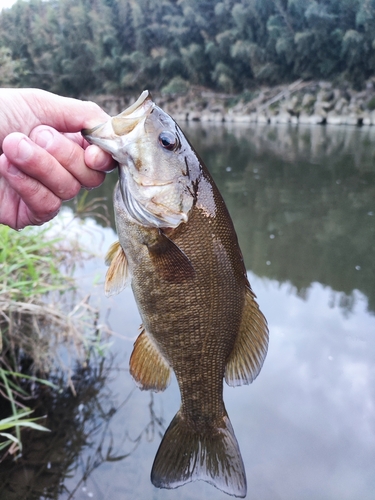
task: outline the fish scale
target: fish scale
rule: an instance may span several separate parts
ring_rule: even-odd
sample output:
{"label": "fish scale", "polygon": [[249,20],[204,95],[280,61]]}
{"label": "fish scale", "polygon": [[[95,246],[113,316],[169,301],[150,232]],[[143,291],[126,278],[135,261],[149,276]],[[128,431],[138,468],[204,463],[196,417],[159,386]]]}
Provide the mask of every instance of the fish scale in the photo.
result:
{"label": "fish scale", "polygon": [[238,444],[223,401],[223,379],[231,386],[252,382],[260,372],[269,345],[267,323],[256,302],[248,281],[236,234],[226,206],[209,172],[173,119],[154,104],[149,93],[145,90],[136,103],[109,122],[84,133],[87,139],[112,154],[119,164],[119,181],[114,192],[114,207],[119,242],[110,248],[107,259],[110,266],[106,277],[106,291],[119,292],[129,278],[143,322],[142,330],[134,345],[130,361],[130,372],[141,389],[160,391],[168,386],[171,371],[175,372],[181,395],[181,406],[165,433],[155,458],[151,474],[153,485],[163,488],[175,488],[194,480],[204,480],[227,493],[239,497],[246,496],[246,474]]}

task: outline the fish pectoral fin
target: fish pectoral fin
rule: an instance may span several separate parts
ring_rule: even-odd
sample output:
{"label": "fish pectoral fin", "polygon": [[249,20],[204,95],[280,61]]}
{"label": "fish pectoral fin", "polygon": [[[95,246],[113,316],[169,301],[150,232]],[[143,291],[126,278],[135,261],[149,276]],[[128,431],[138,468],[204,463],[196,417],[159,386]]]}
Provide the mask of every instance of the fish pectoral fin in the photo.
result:
{"label": "fish pectoral fin", "polygon": [[250,287],[246,289],[245,303],[239,333],[236,339],[234,347],[227,362],[225,373],[225,379],[228,385],[235,386],[251,383],[256,378],[260,371],[267,353],[269,336],[267,322],[261,311],[255,299],[255,296]]}
{"label": "fish pectoral fin", "polygon": [[119,242],[119,240],[111,245],[106,255],[105,262],[109,267],[109,268],[106,274],[105,283],[105,295],[110,296],[119,293],[125,288],[129,281],[128,262],[125,254]]}
{"label": "fish pectoral fin", "polygon": [[160,231],[157,239],[147,244],[150,256],[154,263],[157,271],[161,276],[165,280],[172,283],[180,283],[195,277],[195,271],[193,266],[189,259],[183,251],[170,239]]}
{"label": "fish pectoral fin", "polygon": [[229,417],[225,415],[219,425],[208,429],[204,432],[197,432],[192,425],[188,425],[180,410],[174,418],[165,433],[156,455],[151,473],[151,481],[157,488],[176,488],[191,481],[202,480],[207,482],[228,494],[238,497],[245,497],[247,489],[245,470],[238,444]]}
{"label": "fish pectoral fin", "polygon": [[140,389],[145,390],[152,390],[156,392],[162,391],[166,389],[170,382],[171,374],[171,368],[157,347],[155,343],[144,328],[143,328],[134,345],[133,351],[130,358],[130,372]]}

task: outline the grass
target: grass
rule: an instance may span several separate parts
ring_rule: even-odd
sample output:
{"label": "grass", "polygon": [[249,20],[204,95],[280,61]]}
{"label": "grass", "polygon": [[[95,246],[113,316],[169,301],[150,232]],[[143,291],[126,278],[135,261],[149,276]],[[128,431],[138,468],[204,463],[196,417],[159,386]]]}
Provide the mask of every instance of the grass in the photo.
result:
{"label": "grass", "polygon": [[59,239],[48,239],[47,234],[48,230],[37,231],[33,228],[28,228],[21,232],[16,232],[6,226],[0,226],[0,268],[2,279],[0,286],[0,300],[23,300],[35,296],[39,296],[53,290],[65,288],[64,278],[59,270],[59,264],[63,261],[61,252],[52,256],[51,251]]}
{"label": "grass", "polygon": [[372,97],[368,103],[367,106],[367,108],[371,111],[375,110],[375,97]]}
{"label": "grass", "polygon": [[[56,228],[52,225],[42,228],[26,228],[18,233],[6,226],[0,226],[0,396],[7,405],[1,404],[0,423],[0,460],[8,453],[15,455],[22,452],[21,429],[32,428],[44,431],[48,430],[30,417],[32,411],[28,406],[40,387],[55,391],[59,388],[48,380],[55,369],[64,374],[62,379],[69,385],[74,393],[71,362],[78,359],[83,365],[88,358],[92,349],[96,347],[98,352],[103,350],[97,323],[99,313],[90,306],[88,297],[79,300],[73,275],[75,265],[87,256],[75,241],[70,241],[65,235],[56,237]],[[5,405],[9,411],[4,414]]]}

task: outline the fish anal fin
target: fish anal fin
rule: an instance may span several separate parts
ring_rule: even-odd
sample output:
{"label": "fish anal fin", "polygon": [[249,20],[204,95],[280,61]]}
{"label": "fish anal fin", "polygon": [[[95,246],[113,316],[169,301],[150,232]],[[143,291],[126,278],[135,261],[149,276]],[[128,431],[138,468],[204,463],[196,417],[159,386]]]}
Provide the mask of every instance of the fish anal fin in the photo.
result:
{"label": "fish anal fin", "polygon": [[162,391],[166,389],[170,382],[171,374],[171,369],[167,362],[156,346],[154,342],[143,328],[135,342],[133,351],[130,360],[130,372],[140,389],[145,390],[152,390],[156,392]]}
{"label": "fish anal fin", "polygon": [[234,347],[227,362],[225,373],[225,379],[228,385],[235,386],[251,383],[256,378],[260,371],[267,353],[269,336],[267,322],[256,301],[255,296],[251,289],[246,289],[245,301],[239,334],[236,339]]}
{"label": "fish anal fin", "polygon": [[221,425],[201,433],[195,431],[193,425],[188,425],[180,411],[175,416],[164,435],[155,458],[151,474],[151,480],[155,487],[173,489],[192,481],[203,480],[230,495],[242,498],[246,496],[246,476],[240,450],[231,424],[227,415],[224,416]]}
{"label": "fish anal fin", "polygon": [[158,272],[164,280],[173,283],[180,283],[190,279],[193,279],[195,275],[195,271],[193,266],[186,254],[169,238],[164,233],[160,232],[156,240],[147,245],[149,250],[150,256],[153,261]]}
{"label": "fish anal fin", "polygon": [[128,265],[126,256],[119,242],[117,241],[111,245],[106,255],[105,262],[109,267],[106,274],[105,283],[105,295],[108,296],[119,293],[125,288],[128,283],[129,279]]}

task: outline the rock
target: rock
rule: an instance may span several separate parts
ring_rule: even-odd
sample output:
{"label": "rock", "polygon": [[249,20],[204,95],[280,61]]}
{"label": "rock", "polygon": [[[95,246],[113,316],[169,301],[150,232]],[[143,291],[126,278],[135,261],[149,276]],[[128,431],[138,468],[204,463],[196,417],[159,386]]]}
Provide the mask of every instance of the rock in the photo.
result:
{"label": "rock", "polygon": [[320,81],[319,84],[318,84],[321,89],[328,90],[332,88],[332,83],[330,82],[324,81]]}
{"label": "rock", "polygon": [[326,122],[326,116],[323,116],[319,114],[314,114],[309,117],[309,123],[312,124],[325,124]]}
{"label": "rock", "polygon": [[326,119],[326,123],[330,125],[340,125],[343,123],[343,119],[342,116],[338,115],[333,111],[332,111],[328,113]]}
{"label": "rock", "polygon": [[225,121],[229,123],[233,123],[235,121],[234,118],[234,114],[232,113],[227,113],[225,119]]}
{"label": "rock", "polygon": [[336,102],[334,109],[338,114],[343,112],[343,109],[348,107],[348,102],[344,97],[340,97]]}
{"label": "rock", "polygon": [[179,113],[174,113],[173,116],[176,122],[180,122],[180,123],[188,121],[188,114],[186,113],[181,112]]}
{"label": "rock", "polygon": [[333,99],[336,103],[341,97],[341,90],[339,89],[334,89],[333,92],[334,94]]}
{"label": "rock", "polygon": [[315,97],[310,93],[306,93],[303,97],[302,99],[302,103],[301,104],[302,108],[307,108],[312,107],[315,101]]}
{"label": "rock", "polygon": [[284,108],[288,113],[292,115],[296,115],[298,112],[298,98],[297,96],[293,96],[286,104],[284,107]]}
{"label": "rock", "polygon": [[285,123],[290,123],[290,118],[291,120],[290,114],[286,112],[280,112],[276,117],[276,123],[287,124]]}
{"label": "rock", "polygon": [[202,112],[201,115],[200,120],[203,122],[222,122],[223,120],[223,115],[222,115],[218,113],[214,113],[207,111],[206,112]]}
{"label": "rock", "polygon": [[352,113],[343,118],[343,123],[347,125],[358,125],[359,119],[357,114]]}
{"label": "rock", "polygon": [[251,116],[249,115],[242,114],[232,115],[232,120],[233,122],[242,123],[250,123],[251,121]]}
{"label": "rock", "polygon": [[231,108],[228,111],[228,113],[234,113],[241,112],[243,108],[244,104],[245,103],[241,100]]}
{"label": "rock", "polygon": [[269,118],[269,123],[273,125],[278,123],[277,118],[278,120],[278,116],[276,113],[275,115],[271,115]]}
{"label": "rock", "polygon": [[306,113],[301,113],[299,116],[299,123],[302,124],[309,124],[311,123],[310,119],[310,115]]}
{"label": "rock", "polygon": [[208,106],[208,110],[212,113],[221,113],[221,115],[224,111],[224,106],[220,104],[216,103],[212,103],[214,104]]}
{"label": "rock", "polygon": [[[218,123],[225,122],[235,123],[286,124],[290,123],[313,124],[330,124],[337,125],[342,124],[375,126],[375,112],[369,105],[375,97],[375,77],[368,80],[365,90],[359,91],[353,90],[349,84],[343,84],[338,88],[334,88],[330,82],[303,82],[302,86],[292,91],[288,85],[280,85],[270,88],[263,88],[256,91],[248,90],[246,95],[251,96],[253,100],[246,102],[244,97],[225,94],[220,94],[197,87],[192,88],[183,95],[167,96],[160,95],[156,98],[159,105],[164,108],[178,121],[197,121]],[[133,102],[133,95],[126,99],[114,96],[84,96],[92,99],[112,115],[117,114]],[[232,107],[227,107],[233,102],[237,103]]]}
{"label": "rock", "polygon": [[334,92],[331,90],[322,90],[318,92],[316,100],[317,102],[321,102],[325,101],[327,102],[333,100],[334,96]]}
{"label": "rock", "polygon": [[214,113],[210,116],[212,117],[212,121],[217,123],[221,123],[225,121],[225,114],[223,113]]}
{"label": "rock", "polygon": [[370,113],[364,113],[362,119],[362,125],[367,126],[371,126],[372,124]]}
{"label": "rock", "polygon": [[201,112],[201,116],[200,118],[202,122],[209,122],[211,121],[211,117],[210,113],[204,112],[202,114]]}
{"label": "rock", "polygon": [[329,101],[324,101],[322,102],[321,103],[321,107],[327,112],[331,111],[334,107],[334,101],[328,102]]}
{"label": "rock", "polygon": [[257,123],[261,124],[265,124],[269,123],[268,117],[263,113],[259,113],[257,117]]}
{"label": "rock", "polygon": [[326,118],[327,114],[327,110],[325,106],[325,102],[317,101],[316,100],[314,107],[314,114],[322,116],[324,118]]}
{"label": "rock", "polygon": [[352,99],[349,104],[348,106],[348,110],[349,114],[360,114],[362,110],[361,110],[356,101],[356,99]]}

